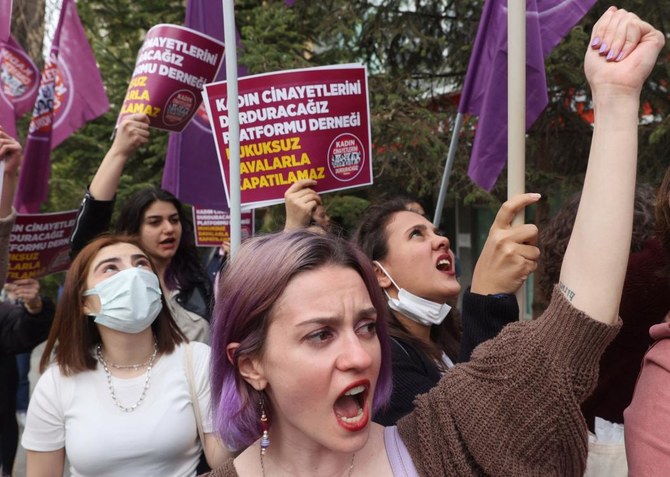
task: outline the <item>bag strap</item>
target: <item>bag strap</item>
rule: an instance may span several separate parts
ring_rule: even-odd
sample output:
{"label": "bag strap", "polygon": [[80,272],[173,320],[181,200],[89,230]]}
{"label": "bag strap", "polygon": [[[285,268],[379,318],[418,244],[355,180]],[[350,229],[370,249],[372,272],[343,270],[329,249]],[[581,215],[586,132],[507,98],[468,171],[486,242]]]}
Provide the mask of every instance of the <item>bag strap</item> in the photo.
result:
{"label": "bag strap", "polygon": [[203,450],[205,444],[204,435],[202,427],[202,421],[199,403],[195,389],[192,359],[192,354],[193,342],[189,342],[186,346],[185,351],[185,368],[192,406],[195,416],[198,434]]}

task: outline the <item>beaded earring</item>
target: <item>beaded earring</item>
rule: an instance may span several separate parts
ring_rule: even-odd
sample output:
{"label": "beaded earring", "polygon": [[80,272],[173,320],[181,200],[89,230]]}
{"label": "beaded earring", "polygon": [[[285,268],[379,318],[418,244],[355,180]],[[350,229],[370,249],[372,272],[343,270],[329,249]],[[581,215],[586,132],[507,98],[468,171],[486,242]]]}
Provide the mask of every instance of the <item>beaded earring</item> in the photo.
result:
{"label": "beaded earring", "polygon": [[262,433],[260,444],[261,450],[261,455],[264,455],[266,451],[270,444],[269,431],[269,424],[267,416],[265,412],[264,403],[264,396],[262,392],[260,394],[259,404],[261,413],[261,417],[260,417]]}

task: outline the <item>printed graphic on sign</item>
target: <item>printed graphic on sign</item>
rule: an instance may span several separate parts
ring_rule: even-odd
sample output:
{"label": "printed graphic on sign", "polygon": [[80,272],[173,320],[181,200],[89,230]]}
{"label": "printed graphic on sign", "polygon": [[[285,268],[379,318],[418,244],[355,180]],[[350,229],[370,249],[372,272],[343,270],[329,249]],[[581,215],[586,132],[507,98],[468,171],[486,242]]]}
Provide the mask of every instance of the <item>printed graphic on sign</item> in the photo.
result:
{"label": "printed graphic on sign", "polygon": [[[219,247],[225,242],[230,242],[230,215],[229,211],[222,211],[210,209],[202,209],[195,207],[193,209],[193,220],[195,231],[196,246],[203,247]],[[253,211],[241,213],[241,236],[242,240],[253,236],[254,224],[254,215]]]}
{"label": "printed graphic on sign", "polygon": [[343,182],[352,181],[361,171],[361,167],[364,162],[364,148],[362,143],[356,136],[347,133],[339,136],[332,142],[328,152],[328,163],[331,174],[337,179]]}
{"label": "printed graphic on sign", "polygon": [[[372,184],[371,149],[366,67],[358,65],[338,65],[244,77],[238,79],[240,138],[240,175],[241,203],[243,207],[255,208],[283,202],[284,191],[300,178],[317,180],[316,191],[322,193]],[[229,143],[227,95],[227,86],[225,81],[206,85],[203,94],[215,139],[226,193],[229,201]]]}
{"label": "printed graphic on sign", "polygon": [[28,112],[33,105],[34,98],[33,96],[36,92],[39,84],[39,72],[34,64],[26,54],[18,48],[9,43],[3,45],[0,51],[0,75],[2,80],[3,90],[7,98],[14,104],[18,116]]}
{"label": "printed graphic on sign", "polygon": [[70,262],[69,253],[70,248],[69,240],[75,221],[77,210],[45,214],[18,214],[10,235],[9,248],[9,262],[8,281],[40,277],[65,270],[69,267]]}
{"label": "printed graphic on sign", "polygon": [[179,132],[186,126],[201,104],[201,90],[204,84],[214,79],[222,63],[225,45],[217,40],[194,30],[175,25],[161,24],[153,27],[148,31],[138,55],[134,71],[117,123],[128,114],[143,113],[149,116],[151,126],[162,129]]}
{"label": "printed graphic on sign", "polygon": [[67,113],[71,100],[69,92],[71,81],[69,77],[69,71],[66,64],[61,60],[59,65],[56,58],[52,53],[50,60],[46,65],[43,71],[37,99],[34,106],[32,119],[29,128],[29,133],[33,134],[37,132],[46,133],[54,127],[62,118],[67,117]]}

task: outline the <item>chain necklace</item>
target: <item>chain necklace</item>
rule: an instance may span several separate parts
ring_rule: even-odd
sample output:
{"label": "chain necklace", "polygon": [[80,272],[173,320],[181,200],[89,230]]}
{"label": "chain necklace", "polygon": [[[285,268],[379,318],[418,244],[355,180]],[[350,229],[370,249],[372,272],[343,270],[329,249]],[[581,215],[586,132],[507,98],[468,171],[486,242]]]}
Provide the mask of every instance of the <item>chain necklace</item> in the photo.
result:
{"label": "chain necklace", "polygon": [[[347,477],[351,477],[353,470],[354,466],[354,462],[356,453],[354,452],[352,455],[351,462],[347,473]],[[262,472],[262,477],[266,477],[264,462],[264,455],[262,452],[260,455],[260,460]]]}
{"label": "chain necklace", "polygon": [[[103,367],[106,375],[109,390],[114,404],[123,411],[128,413],[134,411],[144,400],[149,387],[149,384],[151,376],[151,371],[154,364],[158,349],[156,341],[154,339],[154,350],[147,364],[146,376],[142,392],[137,402],[129,407],[123,406],[118,399],[115,392],[112,381],[112,376],[107,363],[103,357],[100,342],[96,348],[96,352],[97,358]],[[141,365],[136,365],[139,367],[144,367]]]}

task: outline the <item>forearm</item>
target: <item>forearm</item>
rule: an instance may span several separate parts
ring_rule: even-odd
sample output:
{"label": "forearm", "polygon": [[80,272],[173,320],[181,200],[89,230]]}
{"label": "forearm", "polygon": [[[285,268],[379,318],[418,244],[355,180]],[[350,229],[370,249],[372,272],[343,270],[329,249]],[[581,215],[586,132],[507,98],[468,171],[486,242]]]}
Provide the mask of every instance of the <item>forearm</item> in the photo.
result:
{"label": "forearm", "polygon": [[0,219],[8,217],[13,212],[13,203],[16,190],[18,177],[16,171],[4,172],[2,191],[0,198]]}
{"label": "forearm", "polygon": [[89,190],[92,196],[101,201],[107,201],[113,199],[119,187],[120,179],[128,157],[126,153],[116,150],[113,145],[103,159],[89,187]]}
{"label": "forearm", "polygon": [[594,93],[595,124],[590,156],[581,200],[570,241],[566,250],[560,276],[560,285],[565,295],[575,306],[597,320],[612,324],[617,316],[631,240],[637,152],[637,127],[639,100],[636,94],[603,97]]}

